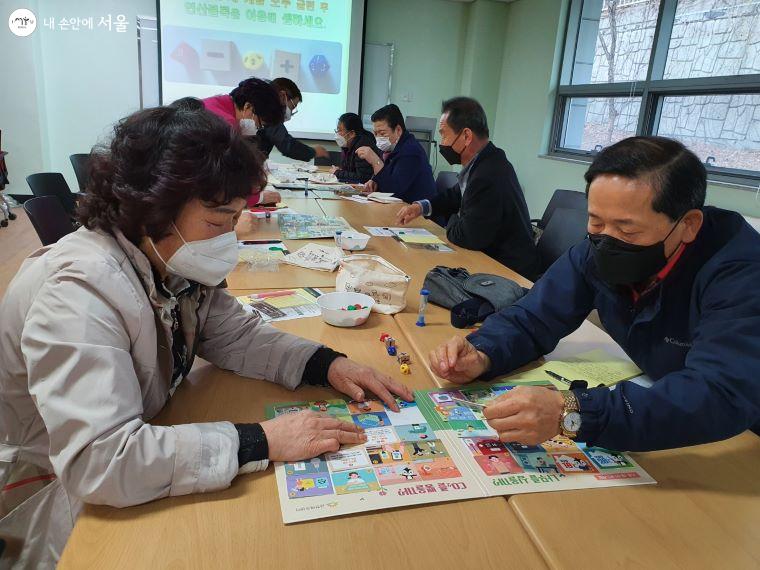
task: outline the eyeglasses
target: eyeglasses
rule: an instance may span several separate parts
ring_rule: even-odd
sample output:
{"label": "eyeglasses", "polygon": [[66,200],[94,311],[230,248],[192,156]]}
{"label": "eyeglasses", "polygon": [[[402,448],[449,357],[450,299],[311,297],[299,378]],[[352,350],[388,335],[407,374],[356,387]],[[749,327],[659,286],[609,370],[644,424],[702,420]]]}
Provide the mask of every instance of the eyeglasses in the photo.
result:
{"label": "eyeglasses", "polygon": [[291,116],[292,116],[298,113],[297,109],[297,103],[294,103],[292,98],[288,98],[287,101],[289,107],[291,111]]}

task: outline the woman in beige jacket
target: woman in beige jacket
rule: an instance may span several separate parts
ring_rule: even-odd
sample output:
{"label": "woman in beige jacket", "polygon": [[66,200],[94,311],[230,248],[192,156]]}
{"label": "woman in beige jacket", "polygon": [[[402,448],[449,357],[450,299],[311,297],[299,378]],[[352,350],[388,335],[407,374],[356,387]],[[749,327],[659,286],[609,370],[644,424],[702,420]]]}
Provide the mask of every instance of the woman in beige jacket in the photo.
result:
{"label": "woman in beige jacket", "polygon": [[372,391],[396,409],[394,394],[411,399],[408,388],[321,345],[274,329],[249,314],[223,289],[218,287],[238,261],[234,226],[252,188],[261,189],[266,182],[260,159],[250,145],[208,112],[161,108],[138,112],[117,124],[110,147],[93,154],[91,180],[78,212],[83,227],[52,246],[38,250],[23,265],[0,304],[0,536],[9,543],[0,567],[52,567],[56,562],[84,501],[123,507],[169,496],[224,489],[238,473],[266,469],[269,460],[299,460],[367,440],[359,427],[309,412],[283,416],[257,424],[212,423],[160,426],[149,424],[188,372],[196,355],[240,375],[265,379],[293,389],[303,383],[330,386],[356,399]]}

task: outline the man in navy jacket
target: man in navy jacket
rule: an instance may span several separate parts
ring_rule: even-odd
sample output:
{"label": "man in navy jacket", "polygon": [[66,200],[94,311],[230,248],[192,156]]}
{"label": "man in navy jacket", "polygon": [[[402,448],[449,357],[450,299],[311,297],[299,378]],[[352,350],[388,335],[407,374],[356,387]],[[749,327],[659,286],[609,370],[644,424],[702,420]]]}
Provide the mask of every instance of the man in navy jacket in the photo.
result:
{"label": "man in navy jacket", "polygon": [[514,389],[486,409],[485,415],[502,440],[535,445],[560,433],[594,445],[620,450],[653,450],[686,446],[725,439],[750,429],[760,434],[760,235],[737,213],[705,206],[706,172],[700,160],[678,142],[658,137],[633,137],[611,146],[601,152],[585,175],[589,202],[589,239],[573,247],[550,268],[527,295],[515,305],[487,319],[482,328],[465,339],[457,337],[430,353],[431,367],[440,377],[459,383],[502,375],[553,350],[559,340],[577,328],[592,309],[597,309],[604,327],[635,363],[655,382],[648,388],[626,381],[613,390],[603,387],[576,388],[564,393],[534,386]]}
{"label": "man in navy jacket", "polygon": [[411,133],[406,130],[403,117],[398,107],[394,104],[390,104],[376,111],[371,117],[377,146],[384,154],[382,161],[370,147],[360,147],[356,152],[358,157],[370,163],[373,168],[373,178],[365,185],[368,192],[376,191],[389,193],[409,203],[419,200],[430,199],[436,194],[435,182],[428,158],[423,148]]}

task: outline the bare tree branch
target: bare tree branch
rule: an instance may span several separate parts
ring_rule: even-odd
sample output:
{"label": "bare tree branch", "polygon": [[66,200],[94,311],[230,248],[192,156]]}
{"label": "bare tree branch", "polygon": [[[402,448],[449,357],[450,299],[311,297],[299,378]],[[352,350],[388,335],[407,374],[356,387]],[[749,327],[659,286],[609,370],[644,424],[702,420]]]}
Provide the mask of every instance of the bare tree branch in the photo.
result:
{"label": "bare tree branch", "polygon": [[[610,36],[610,44],[608,46],[600,29],[598,36],[608,64],[608,82],[612,84],[615,80],[616,70],[617,26],[617,12],[619,0],[605,0],[608,13]],[[608,113],[607,144],[611,144],[616,122],[620,113],[617,109],[614,98],[610,98],[607,105]]]}

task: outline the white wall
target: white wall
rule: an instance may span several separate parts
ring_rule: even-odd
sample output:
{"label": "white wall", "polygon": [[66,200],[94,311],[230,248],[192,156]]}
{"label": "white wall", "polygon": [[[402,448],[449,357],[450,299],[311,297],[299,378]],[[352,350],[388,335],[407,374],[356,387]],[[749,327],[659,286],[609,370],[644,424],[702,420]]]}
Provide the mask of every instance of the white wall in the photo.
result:
{"label": "white wall", "polygon": [[[50,171],[63,173],[72,189],[77,187],[68,156],[73,153],[88,152],[96,142],[107,139],[114,122],[139,108],[136,26],[136,15],[155,16],[155,0],[78,0],[0,0],[0,53],[4,57],[0,93],[0,127],[3,131],[3,149],[11,153],[7,158],[11,183],[6,190],[14,194],[30,194],[24,177],[35,172]],[[468,20],[468,4],[442,0],[367,0],[367,41],[395,42],[396,46],[393,98],[406,114],[438,117],[441,100],[460,93],[462,66]],[[129,18],[127,33],[108,32],[103,30],[53,31],[42,25],[46,18],[94,17],[96,21],[101,16],[123,14]],[[32,9],[38,17],[38,29],[28,38],[13,37],[5,23],[10,13],[22,5]],[[406,93],[412,94],[413,101],[402,101]]]}
{"label": "white wall", "polygon": [[[6,189],[7,193],[30,194],[24,177],[35,172],[50,171],[63,173],[72,189],[77,189],[76,181],[68,156],[73,153],[88,152],[97,141],[107,138],[113,122],[139,108],[136,26],[136,15],[155,15],[155,0],[133,0],[129,2],[114,0],[25,0],[22,4],[15,0],[0,0],[0,52],[3,62],[2,81],[4,85],[0,91],[0,128],[3,132],[3,149],[8,151],[7,161],[11,183]],[[6,24],[9,14],[23,4],[34,11],[38,18],[37,30],[30,36],[22,39],[12,35]],[[43,25],[44,19],[55,18],[56,22],[73,17],[94,17],[95,29],[74,31],[51,30]],[[124,34],[97,27],[100,17],[110,15],[114,18],[119,14],[126,14],[129,24]]]}
{"label": "white wall", "polygon": [[[36,65],[39,43],[25,38],[18,38],[9,31],[7,24],[10,13],[18,6],[5,0],[0,0],[0,56],[2,60],[2,73],[0,80],[0,130],[2,130],[2,150],[10,152],[6,158],[11,183],[7,190],[11,192],[28,192],[24,177],[43,168],[43,145],[40,126],[41,118],[39,109],[43,106],[40,100],[41,94],[37,88],[39,71]],[[25,4],[31,11],[37,12],[37,0],[31,0]]]}

